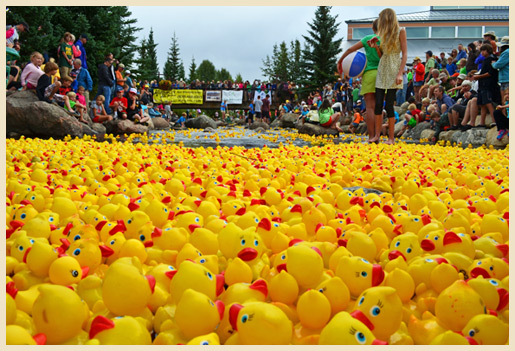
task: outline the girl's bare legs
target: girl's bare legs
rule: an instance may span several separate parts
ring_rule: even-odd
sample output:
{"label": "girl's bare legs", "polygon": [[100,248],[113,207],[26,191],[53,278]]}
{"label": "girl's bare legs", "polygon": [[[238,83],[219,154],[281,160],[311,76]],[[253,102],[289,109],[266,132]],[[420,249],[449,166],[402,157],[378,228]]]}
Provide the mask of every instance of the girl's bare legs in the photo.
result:
{"label": "girl's bare legs", "polygon": [[375,102],[375,93],[368,93],[364,95],[364,97],[366,105],[365,120],[367,127],[368,134],[369,138],[368,140],[370,141],[370,139],[374,137],[375,133],[375,118],[374,114]]}

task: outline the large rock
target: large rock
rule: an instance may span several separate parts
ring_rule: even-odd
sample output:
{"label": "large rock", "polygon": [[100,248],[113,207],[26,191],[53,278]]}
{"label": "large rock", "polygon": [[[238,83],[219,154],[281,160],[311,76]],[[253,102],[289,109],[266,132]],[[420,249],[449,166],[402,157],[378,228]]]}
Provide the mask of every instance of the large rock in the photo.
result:
{"label": "large rock", "polygon": [[451,140],[454,134],[455,134],[459,131],[455,130],[451,130],[449,131],[444,131],[439,134],[439,140],[447,141],[451,142]]}
{"label": "large rock", "polygon": [[125,134],[138,133],[142,134],[148,132],[149,128],[146,126],[141,124],[137,124],[130,120],[122,120],[116,119],[118,120],[114,120],[105,122],[105,126],[108,133],[117,134]]}
{"label": "large rock", "polygon": [[299,124],[298,128],[298,132],[302,134],[315,135],[315,136],[324,135],[338,135],[338,131],[334,129],[330,128],[322,127],[322,126],[309,123],[305,123],[303,124]]}
{"label": "large rock", "polygon": [[435,134],[435,130],[430,129],[426,129],[421,132],[420,139],[431,141]]}
{"label": "large rock", "polygon": [[478,147],[486,143],[486,137],[489,130],[487,129],[470,129],[470,130],[454,133],[451,139],[451,143],[461,144],[464,147],[470,145],[473,147]]}
{"label": "large rock", "polygon": [[154,117],[156,118],[152,118],[153,126],[154,124],[154,129],[160,129],[158,130],[169,129],[170,127],[170,125],[168,121],[161,117]]}
{"label": "large rock", "polygon": [[395,124],[394,129],[394,135],[396,135],[401,131],[404,126],[404,120],[401,120]]}
{"label": "large rock", "polygon": [[267,123],[261,122],[255,122],[251,124],[249,128],[250,130],[254,130],[258,128],[263,128],[261,129],[266,130],[270,129],[270,127]]}
{"label": "large rock", "polygon": [[62,107],[39,100],[33,91],[28,90],[11,93],[6,98],[6,134],[11,135],[16,134],[30,137],[53,138],[62,138],[68,135],[75,137],[81,137],[84,135],[94,135],[99,136],[103,132],[92,129],[92,124],[89,118],[85,117],[89,124],[80,123],[77,118],[69,115]]}
{"label": "large rock", "polygon": [[290,113],[285,113],[284,115],[279,118],[275,119],[271,124],[271,127],[292,128],[296,128],[296,123],[299,116],[298,114]]}
{"label": "large rock", "polygon": [[406,132],[405,132],[403,136],[408,138],[412,138],[414,140],[418,140],[421,138],[421,134],[423,130],[429,129],[431,126],[429,122],[420,122],[422,123],[418,123],[412,128]]}
{"label": "large rock", "polygon": [[345,125],[350,125],[352,121],[352,116],[344,116],[341,118],[342,122],[341,121],[342,126]]}
{"label": "large rock", "polygon": [[500,149],[504,149],[509,142],[509,137],[506,135],[500,140],[497,139],[498,132],[497,128],[492,128],[490,129],[489,129],[486,135],[486,140],[485,144],[489,147],[492,146],[495,148]]}
{"label": "large rock", "polygon": [[[223,121],[219,120],[216,120],[215,122],[217,126],[227,126],[227,123]],[[235,122],[237,123],[238,124],[239,124],[239,120]]]}
{"label": "large rock", "polygon": [[205,115],[200,115],[199,117],[188,119],[185,122],[185,126],[188,128],[200,129],[204,129],[208,127],[215,129],[217,128],[217,123],[211,118]]}
{"label": "large rock", "polygon": [[357,128],[356,129],[356,134],[360,134],[362,135],[367,133],[367,126],[365,122],[361,122],[363,123],[359,123]]}

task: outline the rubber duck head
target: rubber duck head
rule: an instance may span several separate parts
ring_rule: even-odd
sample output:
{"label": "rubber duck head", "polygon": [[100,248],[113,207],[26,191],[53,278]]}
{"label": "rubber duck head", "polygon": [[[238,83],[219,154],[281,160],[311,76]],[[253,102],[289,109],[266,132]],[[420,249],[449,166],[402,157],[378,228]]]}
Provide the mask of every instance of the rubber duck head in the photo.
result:
{"label": "rubber duck head", "polygon": [[387,344],[385,342],[375,339],[375,337],[368,327],[359,320],[351,316],[348,312],[342,311],[335,315],[327,325],[322,330],[320,334],[319,345],[356,345]]}
{"label": "rubber duck head", "polygon": [[341,278],[348,288],[352,297],[354,298],[359,296],[365,289],[379,285],[384,279],[385,274],[381,266],[377,264],[373,264],[363,258],[354,256],[353,257],[343,256],[340,259],[336,268],[335,275]]}

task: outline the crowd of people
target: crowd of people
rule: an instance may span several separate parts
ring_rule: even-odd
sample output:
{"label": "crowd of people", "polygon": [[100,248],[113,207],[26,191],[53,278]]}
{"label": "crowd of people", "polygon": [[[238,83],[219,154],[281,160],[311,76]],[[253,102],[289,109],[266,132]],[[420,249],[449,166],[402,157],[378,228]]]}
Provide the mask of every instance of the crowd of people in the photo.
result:
{"label": "crowd of people", "polygon": [[[359,123],[365,120],[370,142],[378,143],[381,133],[388,135],[388,143],[393,143],[395,138],[419,123],[428,121],[435,130],[435,142],[442,130],[466,130],[472,128],[486,128],[486,117],[489,113],[495,120],[499,139],[509,134],[509,37],[497,38],[494,32],[487,32],[482,39],[471,42],[466,47],[461,43],[448,54],[442,52],[438,55],[429,50],[425,54],[424,63],[418,55],[411,65],[407,65],[406,31],[398,25],[395,11],[386,8],[372,24],[373,34],[365,37],[343,53],[338,62],[338,68],[342,76],[341,61],[351,53],[363,48],[367,57],[367,65],[362,76],[358,78],[344,77],[313,91],[301,100],[296,82],[269,83],[258,80],[241,82],[195,80],[188,84],[183,79],[169,82],[172,89],[240,90],[244,91],[243,102],[249,107],[238,112],[238,118],[244,118],[249,125],[254,119],[270,123],[272,118],[291,112],[299,114],[301,122],[315,123],[341,131],[340,116],[351,116],[351,131],[355,132]],[[194,110],[178,117],[172,110],[171,103],[153,105],[153,90],[160,87],[158,80],[138,81],[133,78],[130,71],[109,52],[97,69],[98,85],[96,97],[90,101],[94,83],[88,68],[86,48],[88,36],[82,33],[77,40],[73,34],[65,32],[58,46],[57,57],[46,60],[40,52],[33,52],[28,63],[19,65],[12,59],[7,84],[7,90],[35,90],[40,100],[61,106],[81,122],[86,123],[84,116],[88,114],[93,122],[100,123],[114,119],[126,119],[145,124],[152,117],[162,117],[184,126],[185,119],[196,115]],[[26,22],[7,27],[7,46],[19,52],[21,48],[19,34],[30,30]],[[394,127],[399,118],[393,108],[408,101],[408,109],[401,132],[394,136]],[[230,106],[223,100],[220,107],[220,115],[224,121]],[[270,100],[281,102],[275,116],[270,115]],[[266,92],[267,98],[262,100],[255,92]],[[475,124],[479,114],[479,123]]]}

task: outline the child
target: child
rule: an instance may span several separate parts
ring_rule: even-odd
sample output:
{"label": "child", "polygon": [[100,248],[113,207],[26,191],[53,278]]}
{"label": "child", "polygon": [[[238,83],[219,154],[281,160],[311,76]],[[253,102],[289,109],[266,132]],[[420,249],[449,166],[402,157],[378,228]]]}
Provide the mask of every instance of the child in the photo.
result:
{"label": "child", "polygon": [[505,135],[509,137],[509,88],[507,88],[504,95],[505,105],[498,105],[495,110],[493,115],[495,120],[498,131],[497,140],[501,140]]}
{"label": "child", "polygon": [[417,109],[415,104],[411,104],[408,106],[408,110],[405,114],[405,119],[404,124],[401,130],[397,133],[397,137],[401,136],[406,130],[406,129],[410,129],[414,126],[419,122],[423,121],[422,117],[421,116],[421,111]]}
{"label": "child", "polygon": [[310,108],[310,109],[307,115],[301,117],[301,123],[304,124],[304,123],[319,124],[319,117],[318,110],[316,104],[313,104]]}
{"label": "child", "polygon": [[[83,117],[86,110],[86,106],[78,102],[77,99],[76,93],[72,91],[67,93],[67,95],[70,100],[70,105],[73,110],[79,113],[79,121],[82,123],[87,124]],[[65,109],[67,109],[66,106]]]}
{"label": "child", "polygon": [[183,112],[181,116],[177,121],[176,123],[180,123],[181,124],[181,128],[183,128],[184,130],[185,126],[186,116],[187,116],[185,112]]}
{"label": "child", "polygon": [[378,24],[378,36],[382,39],[379,47],[376,40],[371,42],[370,46],[376,49],[380,58],[376,80],[376,89],[375,120],[376,126],[375,130],[376,134],[369,142],[379,143],[380,134],[383,120],[382,116],[383,104],[385,102],[385,110],[387,111],[388,125],[388,139],[387,144],[394,144],[394,134],[395,120],[394,105],[396,98],[396,91],[403,88],[403,74],[407,59],[407,45],[406,32],[405,28],[400,28],[397,19],[395,11],[389,7],[380,12]]}
{"label": "child", "polygon": [[78,102],[86,107],[86,111],[87,110],[85,94],[85,90],[84,86],[79,86],[77,90],[76,97],[77,95],[77,100]]}
{"label": "child", "polygon": [[425,115],[426,119],[430,119],[429,118],[431,114],[428,110],[428,108],[430,105],[431,100],[430,99],[426,97],[427,98],[422,99],[421,108],[422,114]]}
{"label": "child", "polygon": [[30,89],[36,89],[37,84],[38,80],[44,73],[40,68],[40,67],[44,60],[42,54],[38,52],[33,52],[30,58],[30,63],[26,65],[22,72],[20,80],[23,90]]}
{"label": "child", "polygon": [[93,117],[92,116],[92,121],[96,123],[102,123],[105,121],[110,121],[114,118],[113,117],[107,114],[105,110],[104,105],[105,97],[102,95],[98,95],[95,101],[96,102],[92,102],[90,112]]}
{"label": "child", "polygon": [[114,116],[112,116],[116,119],[127,119],[127,115],[126,110],[128,105],[128,101],[127,100],[123,95],[123,89],[119,88],[117,88],[116,96],[113,99],[110,104],[110,108],[114,111]]}
{"label": "child", "polygon": [[251,101],[249,104],[249,109],[246,121],[248,125],[249,128],[252,123],[253,123],[254,107],[253,103]]}
{"label": "child", "polygon": [[58,65],[52,62],[48,62],[45,67],[44,71],[45,73],[38,80],[36,88],[36,92],[38,97],[40,101],[45,101],[52,104],[55,100],[55,103],[61,106],[65,106],[68,108],[68,112],[74,116],[78,116],[78,114],[74,112],[70,112],[73,110],[70,105],[68,96],[58,94],[59,88],[61,87],[61,83],[58,81],[52,84],[52,76],[55,75],[58,70]]}
{"label": "child", "polygon": [[70,92],[74,90],[71,87],[73,80],[74,79],[69,76],[66,76],[61,79],[62,80],[62,84],[60,88],[59,89],[59,94],[63,95],[67,95],[69,91]]}
{"label": "child", "polygon": [[335,113],[331,106],[331,102],[327,99],[324,99],[320,107],[319,112],[319,120],[320,124],[324,127],[329,127],[335,129],[339,132],[344,132],[340,127],[339,119],[341,115],[341,112],[337,112]]}
{"label": "child", "polygon": [[351,132],[351,133],[355,134],[356,130],[359,125],[359,123],[363,121],[364,120],[360,113],[360,108],[358,107],[357,106],[354,110],[354,119],[349,128],[349,129]]}
{"label": "child", "polygon": [[492,117],[494,113],[494,103],[500,103],[500,89],[498,85],[498,71],[491,66],[494,59],[492,46],[489,44],[483,44],[480,49],[480,52],[484,59],[480,73],[473,76],[473,79],[479,81],[479,86],[477,104],[480,108],[481,114],[480,124],[476,127],[482,128],[486,128],[485,122],[487,111]]}

